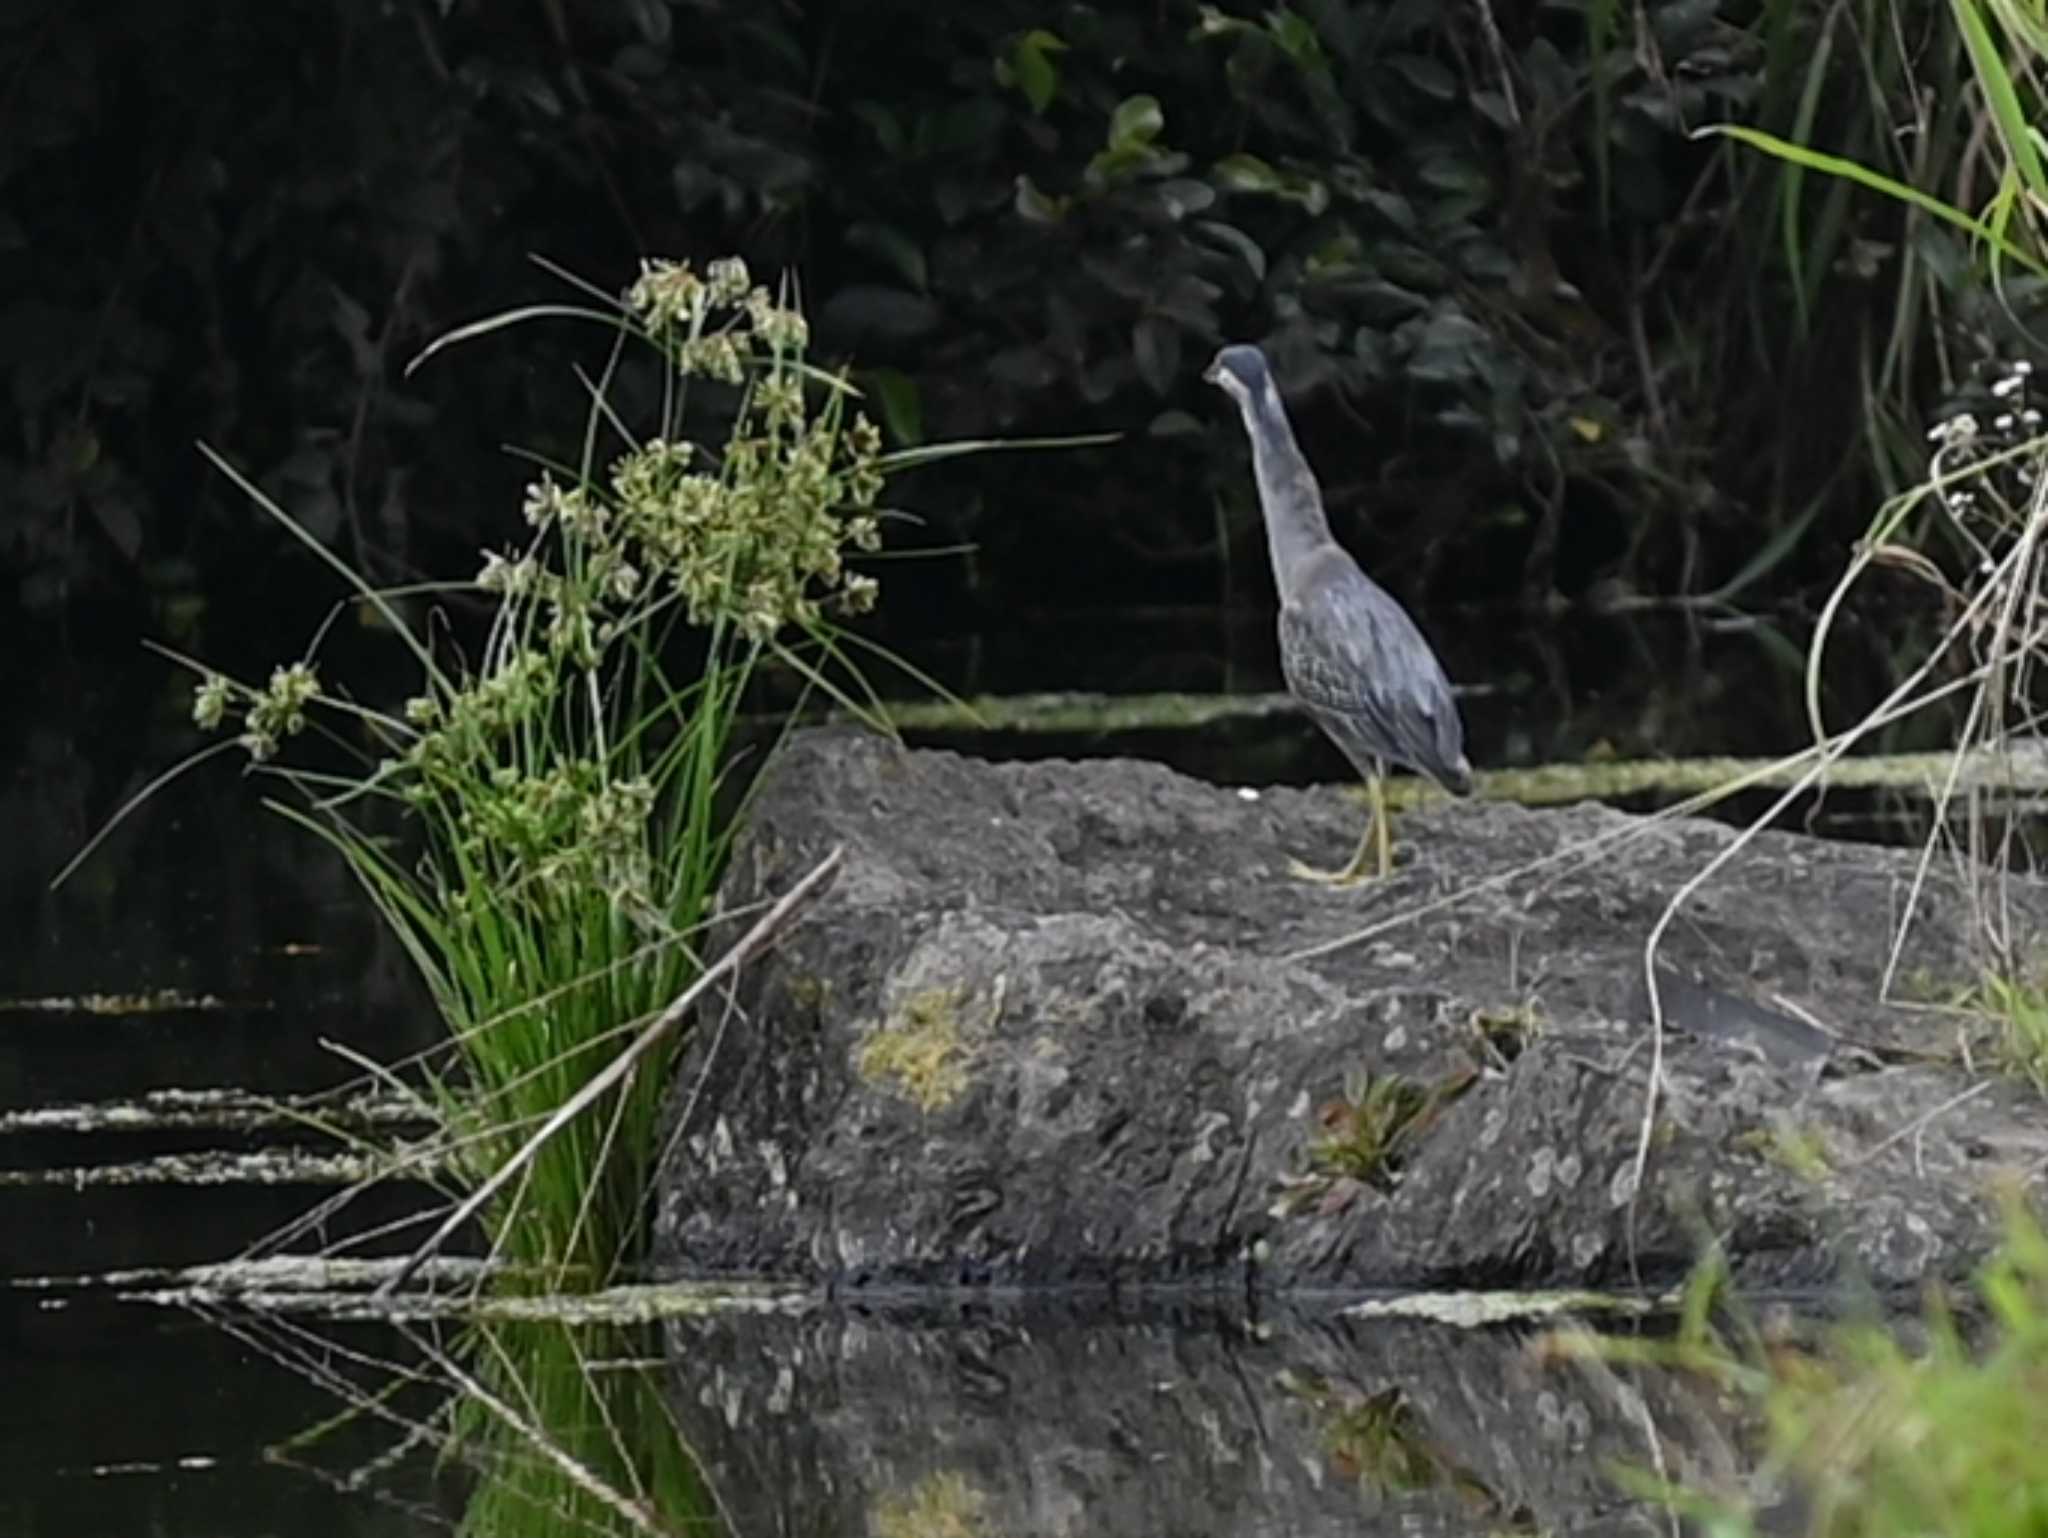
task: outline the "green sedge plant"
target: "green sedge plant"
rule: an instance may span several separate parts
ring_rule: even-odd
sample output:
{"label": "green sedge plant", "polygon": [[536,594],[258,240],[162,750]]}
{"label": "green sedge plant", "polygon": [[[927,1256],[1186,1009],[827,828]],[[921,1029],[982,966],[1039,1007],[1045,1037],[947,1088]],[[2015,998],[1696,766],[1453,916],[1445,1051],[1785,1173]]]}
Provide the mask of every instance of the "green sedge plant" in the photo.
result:
{"label": "green sedge plant", "polygon": [[[880,545],[878,498],[888,472],[914,460],[992,445],[958,444],[890,457],[844,376],[809,364],[805,318],[729,258],[706,267],[651,261],[620,300],[586,288],[602,304],[537,306],[463,328],[429,350],[538,317],[592,320],[616,334],[609,367],[595,383],[579,463],[535,463],[519,544],[486,554],[472,584],[492,609],[474,653],[424,639],[402,620],[393,594],[374,590],[217,455],[212,458],[247,494],[331,564],[411,648],[419,688],[394,711],[362,704],[320,676],[317,635],[306,656],[253,685],[178,656],[200,674],[192,713],[199,726],[234,734],[179,769],[232,745],[298,796],[269,803],[338,849],[416,964],[451,1032],[453,1056],[423,1070],[445,1128],[433,1161],[453,1189],[476,1188],[703,970],[700,944],[742,804],[733,776],[736,723],[750,684],[764,664],[780,664],[873,720],[878,712],[833,618],[871,608],[878,584],[851,564]],[[571,1291],[603,1284],[635,1250],[676,1038],[550,1139],[482,1213],[495,1255],[514,1274]],[[636,432],[607,396],[626,347],[651,348],[662,381],[656,420]],[[284,749],[316,723],[355,763],[342,773],[284,762]],[[717,393],[723,441],[691,438],[691,405]]]}

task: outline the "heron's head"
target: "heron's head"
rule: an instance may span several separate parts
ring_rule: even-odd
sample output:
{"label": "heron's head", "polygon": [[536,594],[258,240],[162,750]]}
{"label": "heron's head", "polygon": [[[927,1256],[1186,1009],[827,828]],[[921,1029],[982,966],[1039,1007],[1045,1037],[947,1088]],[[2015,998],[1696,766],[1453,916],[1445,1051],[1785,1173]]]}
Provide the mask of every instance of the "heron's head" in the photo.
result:
{"label": "heron's head", "polygon": [[1220,388],[1242,408],[1248,408],[1254,403],[1277,401],[1277,393],[1264,355],[1255,345],[1237,344],[1222,348],[1204,371],[1204,379]]}

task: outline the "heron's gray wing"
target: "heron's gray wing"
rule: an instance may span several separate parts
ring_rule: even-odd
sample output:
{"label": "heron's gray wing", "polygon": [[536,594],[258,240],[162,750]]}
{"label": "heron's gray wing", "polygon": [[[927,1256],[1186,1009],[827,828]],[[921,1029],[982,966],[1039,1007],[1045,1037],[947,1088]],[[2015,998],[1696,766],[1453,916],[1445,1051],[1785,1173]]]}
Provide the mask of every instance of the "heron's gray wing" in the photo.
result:
{"label": "heron's gray wing", "polygon": [[1351,758],[1385,758],[1436,777],[1452,789],[1462,789],[1470,773],[1464,757],[1462,723],[1446,676],[1420,631],[1394,598],[1363,575],[1349,557],[1333,550],[1308,571],[1282,608],[1279,627],[1283,667],[1289,686]]}

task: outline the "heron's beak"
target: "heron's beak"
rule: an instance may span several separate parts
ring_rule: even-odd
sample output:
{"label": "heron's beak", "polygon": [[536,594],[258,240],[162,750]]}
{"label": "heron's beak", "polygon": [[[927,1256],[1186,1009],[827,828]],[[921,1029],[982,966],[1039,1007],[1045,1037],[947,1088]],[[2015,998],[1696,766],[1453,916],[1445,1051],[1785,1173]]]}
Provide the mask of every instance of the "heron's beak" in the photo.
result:
{"label": "heron's beak", "polygon": [[1220,381],[1220,369],[1214,361],[1203,370],[1202,377],[1205,382],[1217,385]]}

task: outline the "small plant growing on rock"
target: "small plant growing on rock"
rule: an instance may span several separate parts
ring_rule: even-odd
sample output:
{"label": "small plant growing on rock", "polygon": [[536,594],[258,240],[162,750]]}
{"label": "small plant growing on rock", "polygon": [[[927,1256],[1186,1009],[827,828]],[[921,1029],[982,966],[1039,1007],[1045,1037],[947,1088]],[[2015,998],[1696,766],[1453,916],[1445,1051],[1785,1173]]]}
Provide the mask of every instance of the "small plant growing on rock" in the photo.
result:
{"label": "small plant growing on rock", "polygon": [[2036,977],[2007,977],[1994,973],[1988,974],[1976,999],[1997,1026],[1992,1058],[2005,1071],[2030,1082],[2039,1091],[2048,1095],[2048,991]]}
{"label": "small plant growing on rock", "polygon": [[1281,1178],[1282,1194],[1271,1210],[1275,1217],[1290,1215],[1312,1205],[1320,1216],[1340,1211],[1366,1189],[1392,1191],[1405,1156],[1446,1106],[1477,1079],[1476,1071],[1464,1070],[1428,1087],[1398,1074],[1377,1074],[1360,1067],[1347,1076],[1343,1097],[1325,1103],[1317,1113],[1318,1130],[1309,1145],[1305,1172]]}
{"label": "small plant growing on rock", "polygon": [[1402,1076],[1359,1070],[1348,1080],[1344,1097],[1326,1103],[1318,1113],[1319,1133],[1310,1148],[1311,1165],[1328,1173],[1382,1189],[1389,1189],[1397,1172],[1398,1150],[1430,1099],[1422,1086]]}

